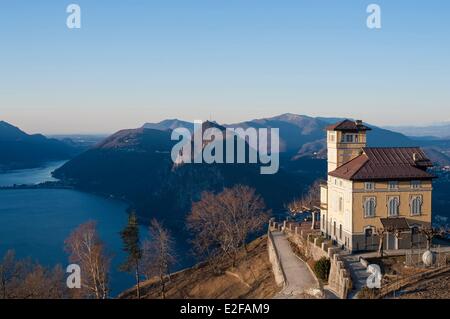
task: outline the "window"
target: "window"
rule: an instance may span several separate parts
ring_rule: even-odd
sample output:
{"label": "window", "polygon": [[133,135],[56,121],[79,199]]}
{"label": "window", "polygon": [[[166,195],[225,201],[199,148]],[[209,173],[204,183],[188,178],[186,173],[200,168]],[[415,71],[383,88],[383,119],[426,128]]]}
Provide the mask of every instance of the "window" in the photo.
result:
{"label": "window", "polygon": [[397,190],[398,188],[398,182],[396,181],[389,181],[388,184],[388,189],[391,190]]}
{"label": "window", "polygon": [[339,239],[342,239],[342,224],[340,224],[339,229]]}
{"label": "window", "polygon": [[335,134],[334,133],[330,133],[329,138],[330,142],[334,142],[335,140]]}
{"label": "window", "polygon": [[339,198],[339,212],[343,212],[343,198],[341,195]]}
{"label": "window", "polygon": [[354,139],[354,136],[350,134],[346,134],[345,137],[345,142],[348,143],[353,143]]}
{"label": "window", "polygon": [[367,217],[373,217],[375,216],[376,204],[376,199],[373,197],[366,198],[366,199],[364,203],[364,216]]}
{"label": "window", "polygon": [[333,225],[333,231],[335,237],[336,235],[336,222],[334,222]]}
{"label": "window", "polygon": [[375,183],[371,182],[366,182],[365,185],[365,190],[374,190],[375,188]]}
{"label": "window", "polygon": [[322,229],[324,229],[326,228],[325,225],[326,227],[325,222],[325,215],[322,215]]}
{"label": "window", "polygon": [[420,189],[421,187],[421,181],[415,180],[416,181],[411,181],[411,188],[414,189]]}
{"label": "window", "polygon": [[422,211],[422,200],[421,196],[414,196],[411,200],[410,206],[411,210],[411,215],[415,216],[420,215],[421,215]]}
{"label": "window", "polygon": [[388,200],[388,216],[390,217],[394,217],[399,215],[399,198],[397,197],[393,197]]}

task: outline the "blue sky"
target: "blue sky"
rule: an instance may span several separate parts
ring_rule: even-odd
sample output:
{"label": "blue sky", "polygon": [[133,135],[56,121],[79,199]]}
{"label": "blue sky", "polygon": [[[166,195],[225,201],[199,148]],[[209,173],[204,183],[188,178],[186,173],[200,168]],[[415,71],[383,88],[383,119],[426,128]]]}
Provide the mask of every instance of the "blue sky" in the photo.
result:
{"label": "blue sky", "polygon": [[[154,1],[144,0],[112,1],[98,0],[48,1],[3,0],[0,4],[0,117],[30,132],[59,133],[84,133],[113,132],[122,128],[138,127],[145,122],[177,117],[188,120],[211,118],[226,123],[290,112],[315,116],[334,116],[359,118],[377,125],[425,124],[450,120],[450,2],[445,0],[416,1],[304,0],[166,0]],[[69,31],[66,26],[66,7],[71,3],[80,4],[82,11],[82,29]],[[366,7],[371,3],[380,4],[382,11],[382,30],[369,30],[366,26]]]}

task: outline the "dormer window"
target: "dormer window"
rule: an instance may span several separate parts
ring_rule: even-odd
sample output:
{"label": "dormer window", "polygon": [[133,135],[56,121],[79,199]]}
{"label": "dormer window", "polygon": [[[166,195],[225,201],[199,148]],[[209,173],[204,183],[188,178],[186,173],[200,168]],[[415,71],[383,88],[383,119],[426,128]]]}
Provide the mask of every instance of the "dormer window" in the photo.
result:
{"label": "dormer window", "polygon": [[391,190],[397,190],[398,188],[398,181],[389,181],[388,184],[388,189]]}
{"label": "dormer window", "polygon": [[421,181],[417,180],[413,180],[415,181],[411,181],[411,188],[414,189],[420,189],[421,187]]}

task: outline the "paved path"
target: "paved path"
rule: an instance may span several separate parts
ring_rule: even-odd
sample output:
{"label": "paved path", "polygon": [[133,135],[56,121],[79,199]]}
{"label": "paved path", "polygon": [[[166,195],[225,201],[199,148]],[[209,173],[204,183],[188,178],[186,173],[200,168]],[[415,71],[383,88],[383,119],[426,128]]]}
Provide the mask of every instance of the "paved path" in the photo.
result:
{"label": "paved path", "polygon": [[275,298],[281,299],[292,298],[306,298],[308,294],[319,293],[320,286],[314,275],[311,272],[305,262],[304,262],[294,254],[286,237],[283,233],[278,231],[272,233],[275,247],[279,255],[281,262],[281,266],[285,274],[287,283],[285,287]]}

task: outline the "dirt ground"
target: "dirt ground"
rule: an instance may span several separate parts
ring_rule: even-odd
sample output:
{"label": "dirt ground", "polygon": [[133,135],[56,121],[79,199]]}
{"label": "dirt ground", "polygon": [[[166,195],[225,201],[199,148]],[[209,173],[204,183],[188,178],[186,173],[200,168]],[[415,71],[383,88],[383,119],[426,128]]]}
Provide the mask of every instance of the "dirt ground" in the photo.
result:
{"label": "dirt ground", "polygon": [[436,277],[428,279],[413,285],[402,290],[397,298],[398,299],[450,299],[450,271]]}
{"label": "dirt ground", "polygon": [[372,264],[376,264],[380,266],[381,270],[384,275],[383,281],[386,284],[414,275],[418,273],[426,271],[427,270],[422,268],[408,267],[405,266],[405,256],[397,256],[395,257],[373,258],[368,259],[367,261]]}
{"label": "dirt ground", "polygon": [[[174,298],[181,299],[200,299],[207,298],[211,299],[242,298],[251,298],[255,299],[270,298],[282,289],[276,285],[267,251],[267,237],[263,236],[248,245],[248,257],[240,259],[235,268],[228,266],[223,274],[217,275],[208,267],[204,265],[198,266],[173,274],[171,282],[167,283],[166,292],[166,298],[170,299]],[[141,294],[143,298],[152,299],[161,298],[159,285],[157,280],[153,279],[142,284]],[[129,290],[123,293],[119,298],[134,298],[134,291]]]}

